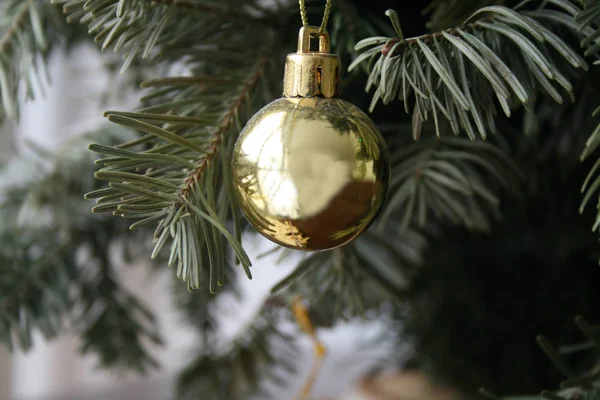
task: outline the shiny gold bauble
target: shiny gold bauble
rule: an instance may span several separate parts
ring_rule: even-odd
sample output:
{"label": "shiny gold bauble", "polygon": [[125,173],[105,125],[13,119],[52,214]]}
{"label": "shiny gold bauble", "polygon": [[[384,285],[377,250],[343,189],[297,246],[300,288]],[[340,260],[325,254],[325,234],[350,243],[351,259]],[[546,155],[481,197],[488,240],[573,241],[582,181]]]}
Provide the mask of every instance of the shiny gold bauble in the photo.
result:
{"label": "shiny gold bauble", "polygon": [[[346,244],[365,231],[376,216],[383,203],[390,175],[390,166],[384,141],[376,126],[361,110],[338,97],[340,93],[340,58],[329,52],[329,36],[318,27],[305,26],[300,29],[297,52],[287,55],[283,86],[283,97],[271,103],[254,115],[240,134],[233,153],[232,168],[236,201],[251,224],[263,235],[278,244],[295,249],[313,251],[332,249]],[[319,37],[319,51],[310,51],[310,37]]]}
{"label": "shiny gold bauble", "polygon": [[388,155],[383,138],[374,124],[360,109],[339,98],[303,97],[289,98],[283,97],[267,105],[251,119],[240,135],[234,150],[232,164],[235,196],[240,207],[249,221],[261,234],[280,245],[295,249],[313,251],[331,249],[346,244],[364,232],[376,216],[384,201],[390,173]]}

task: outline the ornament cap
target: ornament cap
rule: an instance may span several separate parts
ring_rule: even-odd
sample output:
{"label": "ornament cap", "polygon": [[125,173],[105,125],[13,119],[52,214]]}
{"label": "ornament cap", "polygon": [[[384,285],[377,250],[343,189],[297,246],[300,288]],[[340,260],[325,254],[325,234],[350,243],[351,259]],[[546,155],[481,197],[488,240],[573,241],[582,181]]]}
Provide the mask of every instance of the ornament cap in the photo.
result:
{"label": "ornament cap", "polygon": [[[298,49],[296,53],[289,54],[286,58],[283,91],[284,97],[321,97],[330,98],[340,96],[340,60],[338,56],[330,53],[330,47],[329,36],[327,32],[320,32],[320,27],[305,26],[300,29],[298,43]],[[319,51],[310,51],[311,37],[319,37]]]}

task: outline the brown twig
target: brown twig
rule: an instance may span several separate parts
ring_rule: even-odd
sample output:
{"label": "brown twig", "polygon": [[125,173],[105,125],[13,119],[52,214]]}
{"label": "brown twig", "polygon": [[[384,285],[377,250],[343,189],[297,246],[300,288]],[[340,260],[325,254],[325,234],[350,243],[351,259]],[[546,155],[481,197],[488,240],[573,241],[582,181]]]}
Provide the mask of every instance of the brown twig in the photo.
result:
{"label": "brown twig", "polygon": [[8,49],[14,37],[25,22],[26,19],[29,14],[32,4],[34,0],[28,0],[27,2],[15,17],[10,27],[0,39],[0,54],[4,54]]}
{"label": "brown twig", "polygon": [[[396,48],[391,56],[396,56],[401,54],[406,47],[415,44],[419,40],[425,42],[430,42],[438,38],[443,37],[442,31],[430,33],[415,37],[403,39],[397,38],[392,38],[386,42],[381,51],[381,55],[387,56],[396,43],[402,43]],[[458,28],[454,28],[443,30],[445,32],[453,36],[460,37],[459,29],[468,32],[473,31],[479,27],[474,23],[469,23],[471,24],[464,25]],[[494,17],[486,17],[478,20],[475,22],[488,22],[494,19]]]}
{"label": "brown twig", "polygon": [[193,169],[185,180],[185,185],[180,195],[185,199],[187,199],[196,181],[198,181],[210,164],[217,153],[218,149],[224,138],[226,133],[230,130],[235,121],[235,116],[240,112],[250,93],[256,86],[269,60],[268,56],[264,56],[257,62],[255,70],[246,82],[239,95],[235,100],[229,110],[224,116],[222,122],[212,135],[213,137],[206,154],[196,168]]}

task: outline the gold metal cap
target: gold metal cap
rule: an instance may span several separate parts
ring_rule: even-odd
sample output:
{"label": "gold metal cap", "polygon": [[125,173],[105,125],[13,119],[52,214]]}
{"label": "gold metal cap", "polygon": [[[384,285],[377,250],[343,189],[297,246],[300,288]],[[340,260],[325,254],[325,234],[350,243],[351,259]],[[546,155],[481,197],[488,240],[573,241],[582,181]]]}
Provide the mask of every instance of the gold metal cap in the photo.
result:
{"label": "gold metal cap", "polygon": [[[297,52],[288,55],[286,59],[284,76],[283,93],[284,97],[313,97],[317,96],[329,98],[339,96],[340,92],[340,60],[338,56],[330,53],[329,35],[325,32],[319,34],[319,27],[305,26],[300,29]],[[310,38],[319,35],[319,51],[310,51]]]}

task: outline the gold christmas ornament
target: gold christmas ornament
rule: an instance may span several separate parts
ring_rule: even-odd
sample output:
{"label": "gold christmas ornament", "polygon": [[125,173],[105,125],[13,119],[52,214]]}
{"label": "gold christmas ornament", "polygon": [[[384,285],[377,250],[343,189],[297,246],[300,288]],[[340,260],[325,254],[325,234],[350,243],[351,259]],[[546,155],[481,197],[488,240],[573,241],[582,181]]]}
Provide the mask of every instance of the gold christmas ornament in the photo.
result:
{"label": "gold christmas ornament", "polygon": [[[283,97],[270,103],[253,116],[241,133],[233,151],[232,168],[236,201],[251,224],[263,235],[274,242],[289,248],[310,251],[327,250],[347,244],[364,232],[376,216],[384,201],[390,175],[389,159],[384,140],[376,126],[365,113],[353,105],[339,98],[340,61],[338,56],[329,53],[329,35],[318,27],[304,26],[300,31],[297,53],[289,54],[285,66]],[[319,36],[319,51],[310,51],[310,36]]]}

